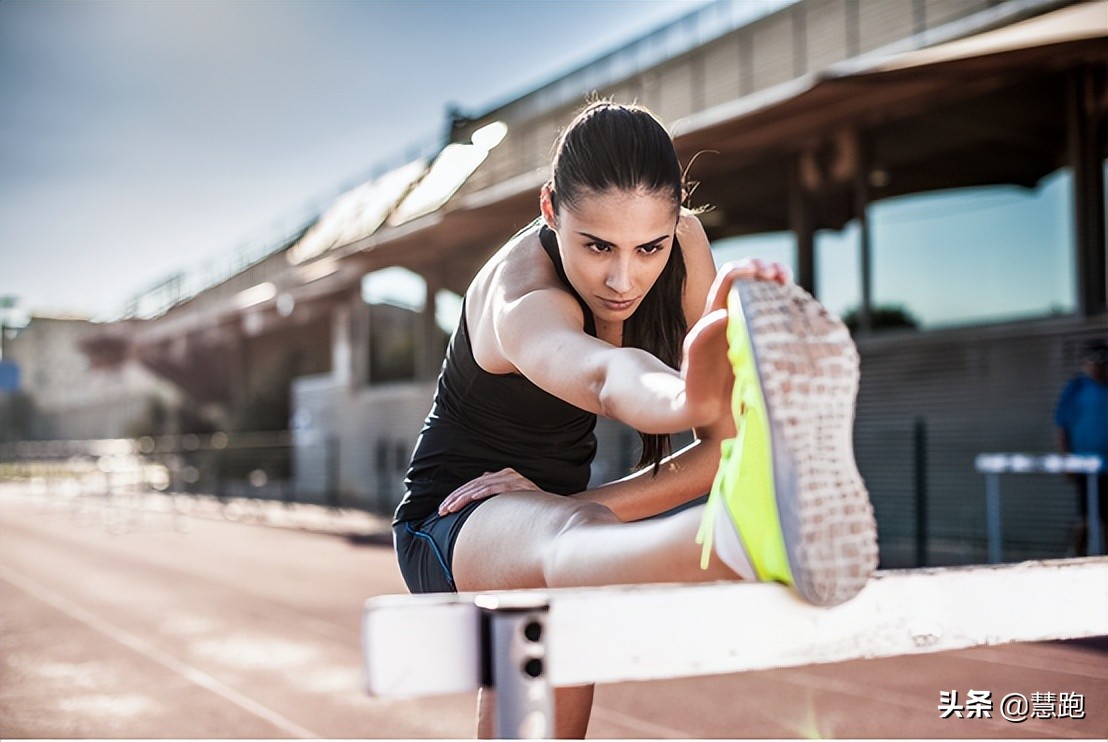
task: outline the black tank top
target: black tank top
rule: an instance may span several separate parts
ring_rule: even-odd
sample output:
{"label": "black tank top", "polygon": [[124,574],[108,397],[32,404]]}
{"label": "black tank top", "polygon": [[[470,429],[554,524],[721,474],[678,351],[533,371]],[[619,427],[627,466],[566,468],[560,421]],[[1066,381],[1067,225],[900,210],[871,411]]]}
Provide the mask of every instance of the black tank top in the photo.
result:
{"label": "black tank top", "polygon": [[[421,520],[436,511],[439,505],[454,489],[486,473],[512,467],[547,492],[568,495],[585,490],[596,449],[594,430],[597,417],[549,394],[519,374],[492,374],[479,367],[473,356],[463,301],[461,317],[448,346],[431,409],[417,441],[405,482],[407,492],[395,512],[394,523]],[[543,225],[539,233],[541,245],[552,261],[559,279],[581,304],[585,319],[585,332],[595,337],[595,324],[591,312],[570,285],[558,253],[556,235]]]}

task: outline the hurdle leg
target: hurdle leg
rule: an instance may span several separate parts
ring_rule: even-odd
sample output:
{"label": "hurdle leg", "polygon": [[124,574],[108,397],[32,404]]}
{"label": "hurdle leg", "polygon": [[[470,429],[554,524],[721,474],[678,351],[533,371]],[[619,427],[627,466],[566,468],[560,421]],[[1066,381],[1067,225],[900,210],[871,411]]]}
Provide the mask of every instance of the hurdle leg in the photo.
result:
{"label": "hurdle leg", "polygon": [[1001,544],[1002,540],[1001,523],[1000,486],[999,473],[991,472],[986,475],[986,510],[987,532],[988,558],[989,563],[996,564],[1001,562]]}
{"label": "hurdle leg", "polygon": [[545,646],[546,626],[550,602],[542,595],[526,594],[506,595],[478,595],[475,602],[480,612],[482,685],[495,689],[494,737],[516,739],[551,738],[554,733],[554,691],[548,679]]}
{"label": "hurdle leg", "polygon": [[1099,511],[1099,471],[1090,471],[1087,475],[1087,486],[1086,490],[1087,502],[1087,555],[1092,556],[1101,554],[1102,548],[1101,515]]}

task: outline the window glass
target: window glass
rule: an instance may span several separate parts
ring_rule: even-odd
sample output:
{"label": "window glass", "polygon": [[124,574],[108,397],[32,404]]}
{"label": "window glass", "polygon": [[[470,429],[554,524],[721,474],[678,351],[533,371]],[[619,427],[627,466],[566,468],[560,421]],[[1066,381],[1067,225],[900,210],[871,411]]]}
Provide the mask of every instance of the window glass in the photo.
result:
{"label": "window glass", "polygon": [[363,277],[361,285],[363,300],[369,305],[386,304],[418,312],[423,310],[426,300],[426,282],[420,275],[400,267],[391,267],[370,273]]}
{"label": "window glass", "polygon": [[[852,221],[842,230],[819,230],[814,236],[815,267],[816,279],[815,294],[828,309],[840,315],[848,313],[860,304],[859,231],[857,221]],[[750,257],[781,263],[790,269],[795,279],[798,270],[796,242],[793,232],[777,232],[721,239],[713,243],[712,247],[717,265]]]}
{"label": "window glass", "polygon": [[421,314],[426,302],[426,283],[420,275],[399,267],[393,267],[367,274],[362,281],[362,298],[370,306],[369,359],[369,381],[373,383],[414,380],[416,371],[416,352]]}
{"label": "window glass", "polygon": [[738,261],[747,257],[759,259],[763,261],[782,263],[796,274],[796,241],[792,232],[776,232],[726,238],[712,242],[712,249],[717,267],[729,261]]}
{"label": "window glass", "polygon": [[436,294],[436,304],[435,308],[436,322],[439,327],[447,337],[452,334],[456,328],[460,318],[462,303],[462,297],[451,291],[442,288]]}
{"label": "window glass", "polygon": [[1072,177],[1068,168],[1044,177],[1033,190],[1012,185],[959,189],[905,196],[870,205],[873,254],[874,306],[900,305],[926,328],[1073,313],[1075,306]]}
{"label": "window glass", "polygon": [[860,228],[857,220],[852,220],[841,230],[826,229],[817,231],[814,237],[815,295],[828,310],[840,316],[845,316],[859,308],[861,301],[860,256],[859,252]]}

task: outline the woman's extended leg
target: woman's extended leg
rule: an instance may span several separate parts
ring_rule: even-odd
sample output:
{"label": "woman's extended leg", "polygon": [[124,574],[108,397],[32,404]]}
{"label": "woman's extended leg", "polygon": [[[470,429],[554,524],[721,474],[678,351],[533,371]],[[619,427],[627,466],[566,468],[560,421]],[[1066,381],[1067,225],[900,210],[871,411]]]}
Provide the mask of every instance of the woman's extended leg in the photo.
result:
{"label": "woman's extended leg", "polygon": [[502,494],[489,500],[470,516],[457,539],[452,560],[454,577],[459,591],[493,590],[671,582],[701,582],[737,578],[736,573],[714,558],[706,569],[700,569],[700,549],[695,540],[703,515],[703,505],[664,518],[623,524],[605,506],[535,491]]}

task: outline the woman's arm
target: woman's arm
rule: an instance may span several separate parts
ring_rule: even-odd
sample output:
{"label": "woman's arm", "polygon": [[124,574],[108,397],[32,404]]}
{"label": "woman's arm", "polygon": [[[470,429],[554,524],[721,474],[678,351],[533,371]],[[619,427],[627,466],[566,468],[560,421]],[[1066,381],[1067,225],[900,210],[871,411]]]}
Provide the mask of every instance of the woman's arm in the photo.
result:
{"label": "woman's arm", "polygon": [[[702,347],[706,334],[696,331],[706,324],[701,320],[686,346],[686,357],[696,359],[708,352],[724,358],[726,378],[714,381],[709,375],[688,385],[693,388],[709,383],[721,385],[719,392],[724,401],[717,403],[709,424],[696,429],[697,441],[662,462],[656,475],[648,468],[596,489],[580,493],[573,496],[607,505],[621,520],[635,520],[663,512],[706,493],[710,487],[720,458],[720,445],[723,439],[735,436],[735,429],[731,415],[727,414],[733,378],[723,350]],[[445,499],[439,508],[441,514],[458,510],[470,502],[500,493],[539,488],[510,468],[500,472],[488,473],[460,487]],[[713,311],[715,325],[719,323],[719,311]],[[725,325],[726,312],[721,317]]]}
{"label": "woman's arm", "polygon": [[[616,347],[582,332],[583,314],[575,300],[563,291],[556,289],[539,289],[500,306],[493,305],[493,325],[503,357],[520,373],[545,391],[581,409],[612,418],[646,433],[668,433],[687,429],[710,422],[713,413],[703,399],[688,396],[685,377],[648,352],[635,348]],[[701,396],[712,390],[698,386]]]}
{"label": "woman's arm", "polygon": [[631,521],[657,515],[708,493],[719,465],[721,437],[701,437],[689,445],[662,461],[656,475],[650,466],[622,478],[575,495],[574,498],[598,503],[606,506],[622,521]]}
{"label": "woman's arm", "polygon": [[721,269],[710,291],[705,313],[689,332],[679,373],[651,354],[640,349],[616,347],[582,332],[583,312],[571,296],[557,289],[539,289],[493,309],[494,328],[502,355],[520,373],[541,388],[579,408],[615,419],[645,433],[670,433],[711,424],[718,419],[727,402],[732,374],[726,355],[726,296],[736,278],[786,281],[786,275],[782,268],[751,261]]}

